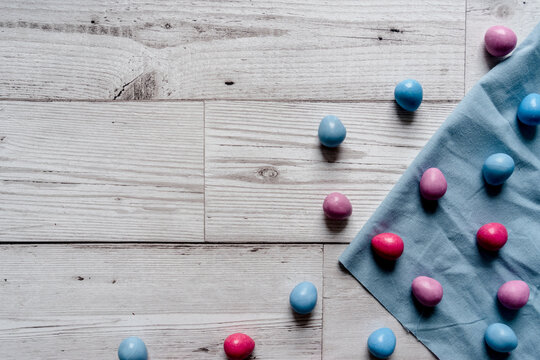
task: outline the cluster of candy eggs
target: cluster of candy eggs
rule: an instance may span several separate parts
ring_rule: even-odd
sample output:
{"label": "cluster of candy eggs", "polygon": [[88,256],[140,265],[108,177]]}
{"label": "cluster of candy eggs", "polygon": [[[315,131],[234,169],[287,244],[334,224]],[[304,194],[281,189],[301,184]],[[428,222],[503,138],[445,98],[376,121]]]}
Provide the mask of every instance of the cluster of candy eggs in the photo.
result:
{"label": "cluster of candy eggs", "polygon": [[[503,184],[513,173],[515,166],[513,159],[505,153],[496,153],[487,158],[482,169],[484,180],[490,185],[497,186]],[[486,50],[493,56],[502,57],[512,52],[517,42],[517,37],[512,30],[503,26],[493,26],[487,30],[484,38]],[[413,281],[411,287],[412,293],[418,302],[424,306],[433,307],[441,302],[443,295],[443,286],[436,280],[426,276],[418,276]],[[528,285],[519,279],[504,283],[498,290],[497,297],[500,303],[507,308],[515,310],[521,308],[527,303],[530,292]],[[418,109],[423,99],[423,89],[420,83],[413,79],[406,79],[397,84],[394,91],[396,103],[406,111],[413,112]],[[516,348],[518,343],[517,337],[511,328],[501,323],[493,323],[485,331],[485,341],[494,351],[509,352]],[[336,148],[345,140],[347,132],[345,127],[338,117],[329,114],[321,120],[318,131],[319,140],[324,147]],[[382,233],[373,237],[371,242],[372,248],[376,255],[387,261],[395,261],[403,254],[404,242],[398,235],[391,233]],[[447,183],[443,173],[437,168],[429,168],[423,174],[420,180],[420,195],[428,201],[436,201],[443,197],[447,190]],[[310,282],[302,282],[292,290],[289,297],[290,305],[296,313],[304,315],[312,312],[317,302],[317,288]],[[396,345],[396,336],[390,328],[381,328],[374,331],[368,338],[368,348],[371,354],[377,358],[386,359],[394,352]],[[508,238],[507,230],[502,224],[490,223],[481,227],[477,233],[477,245],[488,251],[496,251],[504,246]],[[230,360],[244,360],[251,355],[255,346],[253,339],[246,334],[236,333],[227,337],[224,342],[224,351]],[[334,220],[345,220],[352,214],[352,205],[346,196],[338,192],[328,194],[323,203],[323,211],[328,218]],[[540,94],[533,93],[526,96],[519,105],[517,117],[523,124],[530,126],[540,125]],[[148,360],[148,353],[144,343],[139,337],[129,337],[122,341],[118,350],[119,360]]]}

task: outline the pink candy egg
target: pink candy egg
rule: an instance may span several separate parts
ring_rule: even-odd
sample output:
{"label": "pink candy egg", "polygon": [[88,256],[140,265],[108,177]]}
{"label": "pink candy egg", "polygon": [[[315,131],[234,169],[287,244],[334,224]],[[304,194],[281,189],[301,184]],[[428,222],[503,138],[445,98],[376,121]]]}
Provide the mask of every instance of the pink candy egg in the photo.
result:
{"label": "pink candy egg", "polygon": [[497,25],[491,27],[486,31],[484,39],[485,43],[486,50],[492,55],[496,57],[501,57],[505,56],[511,52],[515,47],[517,43],[517,37],[515,33],[510,29],[504,26]]}
{"label": "pink candy egg", "polygon": [[235,333],[227,337],[224,342],[224,350],[227,356],[231,360],[243,360],[250,356],[254,349],[255,343],[253,339],[247,335],[242,333]]}
{"label": "pink candy egg", "polygon": [[513,280],[505,283],[500,287],[497,293],[497,296],[501,304],[507,308],[516,310],[524,306],[527,302],[529,298],[530,292],[528,285],[524,281],[518,280]]}
{"label": "pink candy egg", "polygon": [[377,255],[384,259],[389,260],[396,260],[402,255],[404,248],[404,244],[402,239],[398,235],[391,233],[382,233],[377,235],[372,238],[371,243],[373,249]]}
{"label": "pink candy egg", "polygon": [[352,206],[348,198],[344,195],[337,192],[335,192],[328,195],[325,199],[323,203],[323,209],[326,216],[331,219],[338,220],[343,220],[349,217],[352,213]]}
{"label": "pink candy egg", "polygon": [[431,307],[435,306],[442,300],[443,294],[443,289],[441,284],[436,280],[432,278],[424,276],[419,276],[413,280],[412,285],[412,290],[413,294],[420,303],[425,306]]}
{"label": "pink candy egg", "polygon": [[498,223],[489,223],[484,225],[478,230],[477,235],[477,239],[478,245],[486,250],[491,251],[496,251],[503,247],[507,241],[508,235],[506,228],[502,224]]}
{"label": "pink candy egg", "polygon": [[423,174],[420,181],[420,190],[422,197],[428,200],[438,200],[446,193],[447,189],[447,183],[445,178],[443,174],[439,169],[435,168],[428,168]]}

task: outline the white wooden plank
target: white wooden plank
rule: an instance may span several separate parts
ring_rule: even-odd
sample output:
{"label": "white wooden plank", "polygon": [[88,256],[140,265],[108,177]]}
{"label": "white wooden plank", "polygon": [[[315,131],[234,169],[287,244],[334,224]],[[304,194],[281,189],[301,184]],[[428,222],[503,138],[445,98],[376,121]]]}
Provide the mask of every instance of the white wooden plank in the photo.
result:
{"label": "white wooden plank", "polygon": [[[420,150],[454,107],[454,103],[424,103],[414,115],[402,113],[394,102],[352,103],[283,103],[261,102],[206,102],[206,241],[254,242],[350,242]],[[348,130],[347,139],[336,151],[320,147],[317,135],[319,120],[327,114],[334,114],[341,118]],[[322,209],[323,198],[332,191],[340,191],[348,196],[353,206],[353,216],[346,222],[332,222],[325,219]]]}
{"label": "white wooden plank", "polygon": [[247,0],[229,1],[145,0],[121,1],[89,0],[84,5],[68,0],[44,1],[20,0],[0,4],[0,97],[34,99],[148,99],[152,98],[239,99],[392,99],[394,85],[403,78],[415,77],[424,84],[426,99],[459,99],[463,94],[465,1],[423,0],[412,2],[405,0],[333,1]]}
{"label": "white wooden plank", "polygon": [[381,327],[387,327],[393,330],[397,338],[397,346],[392,358],[403,360],[416,360],[435,359],[437,358],[411,334],[407,332],[391,314],[359,283],[338,262],[338,257],[345,249],[346,245],[324,245],[324,303],[323,332],[323,359],[374,359],[369,353],[367,346],[367,339],[372,332]]}
{"label": "white wooden plank", "polygon": [[467,1],[466,62],[466,89],[468,90],[486,73],[501,60],[493,57],[485,51],[484,40],[484,36],[487,29],[494,25],[503,25],[512,29],[516,34],[518,38],[518,45],[533,29],[539,21],[540,7],[540,2],[527,0],[506,0],[502,1],[482,0],[469,0]]}
{"label": "white wooden plank", "polygon": [[233,332],[246,332],[256,340],[255,359],[321,359],[321,306],[317,307],[311,317],[294,317],[288,302],[289,292],[298,281],[309,280],[322,290],[322,246],[199,246],[131,245],[20,245],[0,246],[0,292],[2,296],[0,331],[0,344],[3,359],[117,359],[116,350],[122,338],[132,335],[143,337],[152,359],[225,359],[222,346],[224,338]]}
{"label": "white wooden plank", "polygon": [[0,198],[0,241],[203,241],[204,214],[203,141],[203,104],[194,102],[174,103],[91,103],[77,102],[55,103],[19,102],[0,102]]}

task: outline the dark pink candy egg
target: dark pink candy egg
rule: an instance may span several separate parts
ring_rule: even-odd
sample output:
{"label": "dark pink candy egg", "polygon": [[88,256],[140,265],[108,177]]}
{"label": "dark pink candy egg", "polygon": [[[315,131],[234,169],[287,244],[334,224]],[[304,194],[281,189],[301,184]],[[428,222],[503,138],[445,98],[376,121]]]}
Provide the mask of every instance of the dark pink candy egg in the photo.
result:
{"label": "dark pink candy egg", "polygon": [[507,241],[508,237],[508,234],[505,226],[499,223],[489,223],[484,225],[478,230],[477,235],[477,239],[478,245],[486,250],[491,251],[496,251],[503,247]]}
{"label": "dark pink candy egg", "polygon": [[447,183],[445,178],[443,174],[439,169],[435,168],[428,168],[423,174],[420,181],[420,190],[422,197],[428,200],[438,200],[446,193],[447,189]]}
{"label": "dark pink candy egg", "polygon": [[505,283],[500,287],[497,293],[497,296],[501,304],[507,308],[511,309],[516,310],[524,306],[527,302],[529,298],[530,292],[528,285],[524,281],[518,280],[513,280]]}
{"label": "dark pink candy egg", "polygon": [[517,37],[515,33],[510,29],[504,26],[498,25],[489,28],[486,32],[484,38],[486,50],[492,55],[496,57],[501,57],[505,56],[511,52],[515,47],[517,43]]}
{"label": "dark pink candy egg", "polygon": [[442,300],[443,294],[443,289],[441,284],[436,280],[432,278],[424,276],[419,276],[413,280],[412,285],[412,290],[413,294],[420,303],[425,306],[431,307],[435,306]]}
{"label": "dark pink candy egg", "polygon": [[323,203],[323,209],[326,216],[331,219],[338,220],[343,220],[349,217],[352,213],[352,206],[348,198],[344,195],[338,192],[335,192],[328,195],[325,199]]}
{"label": "dark pink candy egg", "polygon": [[224,342],[224,350],[227,356],[231,360],[242,360],[247,358],[254,351],[255,343],[253,339],[247,335],[242,333],[235,333],[227,337]]}
{"label": "dark pink candy egg", "polygon": [[404,248],[404,243],[402,239],[398,235],[391,233],[382,233],[377,235],[372,238],[371,243],[373,249],[377,255],[384,259],[389,260],[396,260],[402,255]]}

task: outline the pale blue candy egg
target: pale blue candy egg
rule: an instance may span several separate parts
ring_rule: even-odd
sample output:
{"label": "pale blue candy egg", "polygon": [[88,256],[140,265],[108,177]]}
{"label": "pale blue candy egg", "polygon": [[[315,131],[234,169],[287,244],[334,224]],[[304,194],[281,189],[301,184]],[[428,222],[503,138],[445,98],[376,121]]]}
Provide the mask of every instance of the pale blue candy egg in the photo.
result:
{"label": "pale blue candy egg", "polygon": [[122,341],[118,349],[118,354],[119,360],[147,360],[148,358],[147,349],[145,344],[140,338],[136,337],[128,337]]}
{"label": "pale blue candy egg", "polygon": [[423,90],[421,84],[417,81],[413,79],[406,79],[397,84],[394,91],[395,99],[399,106],[408,111],[412,112],[416,110],[420,105],[422,101],[423,97]]}
{"label": "pale blue candy egg", "polygon": [[317,290],[314,284],[308,281],[299,283],[291,292],[289,300],[292,308],[296,312],[300,314],[308,314],[315,308],[317,300]]}
{"label": "pale blue candy egg", "polygon": [[344,140],[346,136],[346,128],[339,119],[339,118],[333,115],[328,115],[321,120],[318,130],[318,134],[320,141],[324,146],[332,148],[340,145]]}
{"label": "pale blue candy egg", "polygon": [[518,119],[522,122],[527,125],[535,126],[540,124],[540,95],[536,93],[531,93],[524,98],[521,102],[518,108]]}
{"label": "pale blue candy egg", "polygon": [[500,185],[504,183],[512,174],[514,170],[515,166],[513,159],[509,155],[502,153],[493,154],[486,159],[482,170],[484,178],[487,183],[491,185]]}
{"label": "pale blue candy egg", "polygon": [[389,357],[394,352],[396,345],[396,337],[392,330],[388,328],[381,328],[376,330],[369,336],[368,341],[368,348],[371,354],[376,357],[381,359],[385,359]]}
{"label": "pale blue candy egg", "polygon": [[518,339],[516,335],[512,329],[508,326],[504,324],[500,323],[495,323],[488,326],[485,333],[485,340],[488,346],[494,350],[498,352],[509,352],[515,349],[518,345]]}

